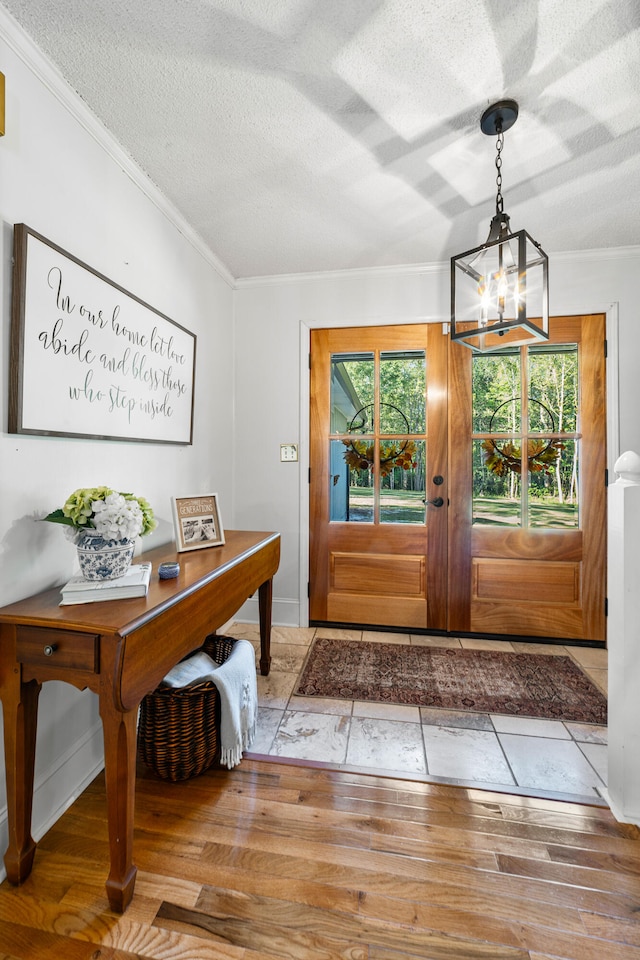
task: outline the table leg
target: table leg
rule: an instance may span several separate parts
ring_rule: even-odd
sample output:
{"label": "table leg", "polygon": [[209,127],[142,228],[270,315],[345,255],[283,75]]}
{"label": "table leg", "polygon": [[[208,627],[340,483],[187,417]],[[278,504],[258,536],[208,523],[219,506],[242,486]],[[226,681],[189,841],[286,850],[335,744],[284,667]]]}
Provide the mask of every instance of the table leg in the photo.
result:
{"label": "table leg", "polygon": [[137,728],[137,709],[123,712],[117,710],[113,704],[113,693],[106,692],[101,696],[100,710],[103,726],[105,754],[105,774],[110,855],[110,873],[105,886],[112,911],[122,913],[131,901],[134,889],[137,869],[133,862],[133,845]]}
{"label": "table leg", "polygon": [[261,647],[260,662],[260,669],[261,675],[266,676],[269,674],[271,662],[270,647],[272,612],[272,580],[271,578],[259,586],[259,616]]}
{"label": "table leg", "polygon": [[21,884],[29,875],[32,868],[36,845],[31,835],[31,828],[38,701],[41,685],[35,681],[21,683],[19,677],[14,675],[4,684],[3,697],[4,733],[9,843],[4,858],[8,880],[14,884]]}

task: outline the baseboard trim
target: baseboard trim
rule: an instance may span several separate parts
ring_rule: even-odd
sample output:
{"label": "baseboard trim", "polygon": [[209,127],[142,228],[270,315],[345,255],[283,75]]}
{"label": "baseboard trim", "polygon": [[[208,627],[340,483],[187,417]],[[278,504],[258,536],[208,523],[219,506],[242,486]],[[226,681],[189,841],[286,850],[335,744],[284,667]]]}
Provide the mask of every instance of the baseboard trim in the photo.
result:
{"label": "baseboard trim", "polygon": [[[272,606],[272,625],[296,627],[300,626],[300,605],[298,600],[274,598]],[[251,623],[259,624],[259,609],[257,595],[246,601],[234,617],[234,622]]]}
{"label": "baseboard trim", "polygon": [[640,817],[633,814],[625,814],[624,812],[612,798],[608,787],[600,790],[611,811],[616,820],[621,823],[626,823],[640,827]]}

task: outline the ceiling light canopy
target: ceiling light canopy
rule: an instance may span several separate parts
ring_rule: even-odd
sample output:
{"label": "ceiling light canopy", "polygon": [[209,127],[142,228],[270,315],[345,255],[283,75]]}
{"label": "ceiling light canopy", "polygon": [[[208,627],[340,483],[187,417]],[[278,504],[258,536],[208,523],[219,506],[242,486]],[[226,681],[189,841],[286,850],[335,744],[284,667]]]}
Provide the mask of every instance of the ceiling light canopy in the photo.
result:
{"label": "ceiling light canopy", "polygon": [[518,346],[548,339],[548,258],[538,243],[524,230],[510,233],[509,218],[503,208],[502,185],[502,152],[504,144],[504,132],[512,127],[518,116],[518,104],[512,100],[502,100],[487,108],[481,118],[480,124],[483,134],[496,136],[496,209],[486,242],[480,246],[451,258],[451,340],[460,342],[475,352],[482,353],[508,346]]}

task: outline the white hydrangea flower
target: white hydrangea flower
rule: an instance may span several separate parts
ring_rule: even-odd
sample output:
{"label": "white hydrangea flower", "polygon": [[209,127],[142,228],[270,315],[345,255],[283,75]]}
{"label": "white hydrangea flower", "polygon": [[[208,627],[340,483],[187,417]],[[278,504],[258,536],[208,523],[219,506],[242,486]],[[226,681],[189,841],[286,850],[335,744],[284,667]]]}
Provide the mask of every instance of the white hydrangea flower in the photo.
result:
{"label": "white hydrangea flower", "polygon": [[117,540],[134,539],[141,533],[143,526],[143,514],[139,504],[136,500],[127,500],[120,494],[115,492],[108,495],[105,500],[92,501],[93,525],[96,531],[104,538]]}

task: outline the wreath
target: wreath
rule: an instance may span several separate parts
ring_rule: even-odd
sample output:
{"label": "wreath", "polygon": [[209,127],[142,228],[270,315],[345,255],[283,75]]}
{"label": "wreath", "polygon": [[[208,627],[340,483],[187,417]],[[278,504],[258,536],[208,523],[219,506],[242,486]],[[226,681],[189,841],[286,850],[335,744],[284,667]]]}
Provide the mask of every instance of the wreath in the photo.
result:
{"label": "wreath", "polygon": [[[407,471],[416,466],[415,458],[416,444],[412,441],[402,441],[398,444],[395,442],[381,443],[379,460],[380,468],[380,475],[384,477],[388,476],[396,466]],[[360,441],[342,440],[347,447],[344,458],[349,467],[354,470],[372,469],[374,461],[374,442]]]}
{"label": "wreath", "polygon": [[[379,442],[379,464],[381,477],[388,477],[394,468],[398,467],[404,470],[408,470],[416,467],[416,443],[411,440],[391,440]],[[375,442],[368,440],[357,440],[350,439],[341,441],[347,448],[344,455],[345,461],[352,470],[364,470],[371,469],[374,463],[375,455]],[[363,430],[367,424],[367,410],[373,411],[373,403],[359,409],[347,427],[347,432],[354,430]],[[409,431],[409,424],[406,417],[399,408],[391,404],[380,404],[380,407],[388,407],[396,411],[404,421],[407,434]]]}
{"label": "wreath", "polygon": [[[522,471],[522,448],[512,441],[507,440],[500,444],[491,437],[482,441],[483,461],[487,469],[498,477],[503,477],[510,472],[520,475]],[[530,473],[545,473],[549,476],[567,445],[560,440],[535,439],[527,440],[527,468]],[[547,406],[540,401],[529,397],[529,403],[537,403],[547,414],[550,421],[550,433],[555,432],[555,421],[553,415]],[[520,398],[516,397],[499,405],[494,412],[489,423],[489,431],[492,430],[494,419],[501,408]]]}
{"label": "wreath", "polygon": [[[500,447],[493,439],[485,439],[482,444],[484,465],[494,474],[499,477],[504,477],[509,471],[520,475],[522,471],[521,448],[509,440]],[[558,440],[547,441],[535,439],[527,441],[527,468],[529,472],[550,474],[566,445]]]}

